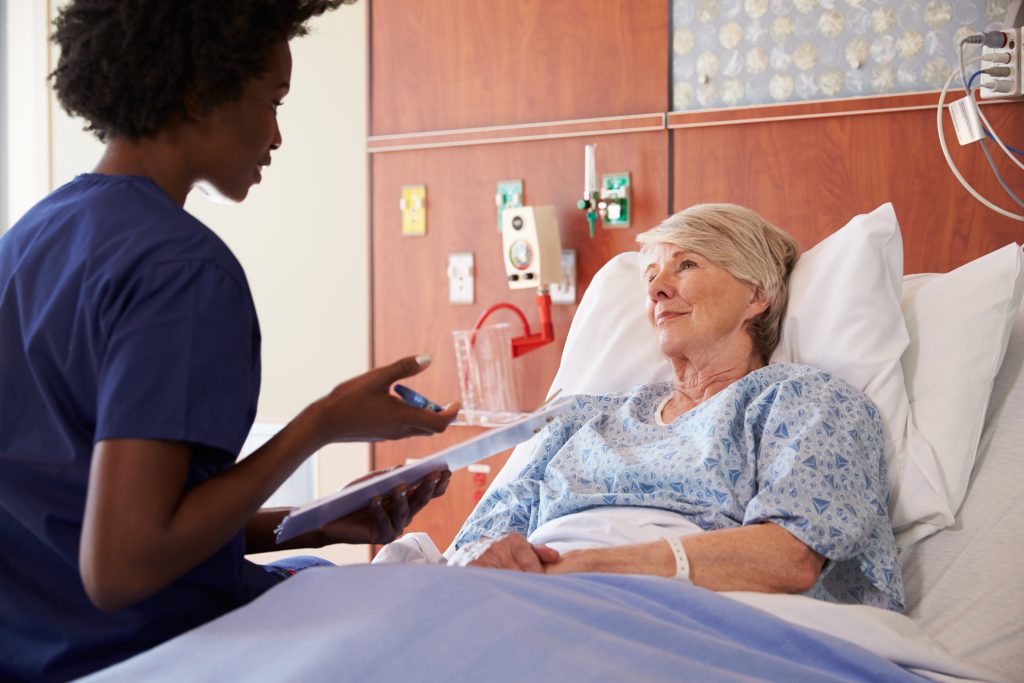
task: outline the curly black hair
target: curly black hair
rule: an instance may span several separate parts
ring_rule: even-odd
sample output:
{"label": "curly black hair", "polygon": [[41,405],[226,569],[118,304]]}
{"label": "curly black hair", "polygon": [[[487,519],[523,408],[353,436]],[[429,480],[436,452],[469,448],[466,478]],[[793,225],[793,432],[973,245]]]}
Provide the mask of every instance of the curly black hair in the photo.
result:
{"label": "curly black hair", "polygon": [[265,74],[272,45],[307,33],[306,21],[353,0],[75,0],[60,10],[51,39],[60,46],[60,60],[50,77],[61,105],[69,114],[84,117],[87,129],[103,141],[113,136],[136,140],[152,136],[174,119],[185,117],[185,95],[190,95],[200,108],[207,111],[238,97],[246,80]]}

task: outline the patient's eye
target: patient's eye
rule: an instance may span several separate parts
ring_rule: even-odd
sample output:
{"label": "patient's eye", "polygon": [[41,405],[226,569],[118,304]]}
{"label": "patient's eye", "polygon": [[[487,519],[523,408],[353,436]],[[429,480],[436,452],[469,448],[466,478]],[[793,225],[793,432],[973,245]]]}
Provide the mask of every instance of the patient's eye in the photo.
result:
{"label": "patient's eye", "polygon": [[695,267],[698,265],[693,261],[688,259],[683,259],[679,264],[676,270],[680,272]]}

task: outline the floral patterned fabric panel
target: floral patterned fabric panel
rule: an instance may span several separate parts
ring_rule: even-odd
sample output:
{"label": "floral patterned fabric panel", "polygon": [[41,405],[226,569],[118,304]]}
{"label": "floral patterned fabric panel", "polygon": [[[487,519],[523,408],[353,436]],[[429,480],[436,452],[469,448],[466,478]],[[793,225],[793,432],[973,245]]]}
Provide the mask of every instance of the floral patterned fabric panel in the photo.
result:
{"label": "floral patterned fabric panel", "polygon": [[[673,110],[691,110],[939,90],[958,63],[959,41],[973,33],[1000,28],[1011,0],[673,0]],[[965,49],[969,58],[976,46]]]}

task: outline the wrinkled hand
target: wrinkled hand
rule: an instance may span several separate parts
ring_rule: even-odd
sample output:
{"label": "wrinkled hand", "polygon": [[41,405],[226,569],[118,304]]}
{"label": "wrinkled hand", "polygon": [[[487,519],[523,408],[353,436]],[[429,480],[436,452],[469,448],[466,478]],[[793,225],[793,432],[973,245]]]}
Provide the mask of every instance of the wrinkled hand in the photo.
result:
{"label": "wrinkled hand", "polygon": [[[326,543],[362,543],[385,544],[396,539],[419,511],[433,499],[444,494],[451,478],[451,471],[433,472],[411,486],[399,485],[386,497],[375,497],[363,508],[321,527],[320,531]],[[374,472],[350,483],[352,485],[382,472]]]}
{"label": "wrinkled hand", "polygon": [[557,562],[560,556],[558,552],[548,546],[530,544],[522,534],[511,533],[499,538],[490,538],[480,539],[462,547],[453,555],[449,563],[458,566],[472,566],[514,570],[526,572],[544,573],[546,564]]}
{"label": "wrinkled hand", "polygon": [[450,404],[442,413],[411,406],[389,392],[392,384],[400,379],[418,374],[430,364],[420,365],[414,357],[410,356],[389,365],[380,367],[342,383],[309,408],[315,412],[320,440],[324,444],[339,441],[376,441],[432,434],[443,431],[455,417],[460,407],[458,403]]}

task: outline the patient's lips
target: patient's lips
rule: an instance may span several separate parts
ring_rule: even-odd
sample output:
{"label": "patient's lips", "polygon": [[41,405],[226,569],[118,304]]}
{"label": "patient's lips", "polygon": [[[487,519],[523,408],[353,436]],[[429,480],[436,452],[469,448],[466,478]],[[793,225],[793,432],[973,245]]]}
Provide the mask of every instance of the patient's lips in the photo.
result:
{"label": "patient's lips", "polygon": [[655,317],[656,323],[660,324],[688,314],[688,311],[678,311],[662,309],[657,311]]}

